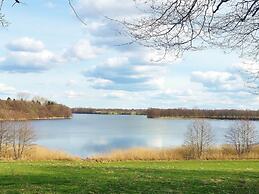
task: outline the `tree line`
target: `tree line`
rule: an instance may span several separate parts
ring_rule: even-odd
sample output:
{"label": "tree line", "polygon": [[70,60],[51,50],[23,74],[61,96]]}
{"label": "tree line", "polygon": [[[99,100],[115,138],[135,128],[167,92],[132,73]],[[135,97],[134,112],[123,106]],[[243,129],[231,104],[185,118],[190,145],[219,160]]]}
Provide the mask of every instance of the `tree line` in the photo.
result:
{"label": "tree line", "polygon": [[72,108],[72,112],[78,114],[106,114],[123,115],[146,115],[146,109],[113,109],[109,108],[105,109],[89,108]]}
{"label": "tree line", "polygon": [[38,119],[59,118],[70,118],[72,115],[70,108],[60,104],[58,104],[52,101],[39,99],[33,99],[29,101],[27,101],[22,99],[16,100],[18,99],[12,99],[8,97],[7,100],[1,100],[0,98],[0,120],[17,120]]}
{"label": "tree line", "polygon": [[189,118],[198,118],[219,119],[226,119],[237,120],[244,119],[255,120],[259,120],[259,110],[245,110],[225,109],[210,110],[200,109],[180,109],[182,108],[176,109],[161,109],[151,108],[147,110],[147,117],[150,118],[170,117]]}
{"label": "tree line", "polygon": [[203,109],[186,109],[182,108],[168,109],[159,109],[155,108],[143,109],[113,109],[109,108],[105,109],[91,108],[72,108],[72,113],[79,114],[102,114],[125,115],[147,115],[147,118],[159,118],[163,117],[186,118],[197,118],[220,119],[224,119],[237,120],[244,119],[255,120],[259,120],[259,111],[257,110],[247,110],[225,109],[219,109],[215,110]]}

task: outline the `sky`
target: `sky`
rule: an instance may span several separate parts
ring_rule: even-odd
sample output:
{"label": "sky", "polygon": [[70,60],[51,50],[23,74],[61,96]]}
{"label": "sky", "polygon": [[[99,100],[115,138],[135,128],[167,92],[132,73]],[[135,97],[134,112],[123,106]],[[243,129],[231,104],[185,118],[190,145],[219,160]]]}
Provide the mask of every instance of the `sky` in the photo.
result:
{"label": "sky", "polygon": [[141,13],[135,6],[132,0],[76,0],[72,1],[78,13],[87,24],[83,25],[75,16],[67,1],[59,0],[24,0],[25,4],[12,6],[12,1],[7,1],[2,10],[10,25],[5,28],[0,28],[0,99],[10,98],[41,96],[71,107],[124,108],[147,108],[151,107],[170,108],[210,108],[259,109],[259,96],[250,93],[245,83],[245,79],[240,71],[246,60],[239,57],[238,53],[215,49],[208,49],[201,51],[189,51],[178,57],[171,53],[161,60],[163,53],[136,44],[128,45],[122,45],[130,41],[116,22],[107,19],[107,17],[121,20],[130,18]]}

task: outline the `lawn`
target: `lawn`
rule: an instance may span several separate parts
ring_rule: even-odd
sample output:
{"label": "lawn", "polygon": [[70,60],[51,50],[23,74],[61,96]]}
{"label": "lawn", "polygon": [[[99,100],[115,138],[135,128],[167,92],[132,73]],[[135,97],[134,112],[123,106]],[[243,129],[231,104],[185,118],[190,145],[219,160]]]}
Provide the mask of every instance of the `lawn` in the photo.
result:
{"label": "lawn", "polygon": [[84,162],[0,162],[0,193],[80,193],[174,193],[202,193],[206,194],[211,193],[259,193],[259,161],[177,161],[175,162],[118,162],[106,163]]}

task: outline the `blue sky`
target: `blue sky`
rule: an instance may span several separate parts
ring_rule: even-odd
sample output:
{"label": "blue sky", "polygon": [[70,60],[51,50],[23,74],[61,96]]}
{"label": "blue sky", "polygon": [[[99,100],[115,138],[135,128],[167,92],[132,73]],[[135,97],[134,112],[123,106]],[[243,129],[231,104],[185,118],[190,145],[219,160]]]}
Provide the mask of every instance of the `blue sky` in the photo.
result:
{"label": "blue sky", "polygon": [[131,0],[126,1],[114,0],[75,0],[74,4],[79,13],[86,21],[88,25],[84,26],[76,18],[66,1],[56,0],[45,0],[31,1],[27,0],[25,5],[17,5],[11,8],[11,0],[2,9],[10,24],[7,28],[0,28],[0,98],[4,99],[9,96],[15,98],[22,95],[31,97],[40,96],[74,107],[82,106],[87,107],[111,107],[134,108],[163,107],[210,108],[245,108],[258,109],[259,97],[249,93],[239,69],[245,61],[239,58],[236,53],[227,53],[218,49],[208,49],[203,51],[189,52],[178,58],[172,52],[163,60],[156,61],[161,58],[161,53],[137,45],[117,46],[128,41],[127,37],[119,33],[119,26],[108,20],[104,16],[119,19],[127,18],[139,14]]}

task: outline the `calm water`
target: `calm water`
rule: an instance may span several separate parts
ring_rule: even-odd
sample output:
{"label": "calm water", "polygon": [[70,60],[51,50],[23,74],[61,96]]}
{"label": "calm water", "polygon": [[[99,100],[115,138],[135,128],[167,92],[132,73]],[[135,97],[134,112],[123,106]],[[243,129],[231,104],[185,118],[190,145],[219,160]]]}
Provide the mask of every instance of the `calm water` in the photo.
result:
{"label": "calm water", "polygon": [[[74,115],[72,120],[33,121],[33,122],[38,138],[36,143],[52,149],[61,150],[80,156],[90,156],[96,154],[108,152],[115,149],[122,149],[136,147],[154,147],[158,148],[175,146],[183,144],[184,140],[184,135],[191,120],[185,120],[179,119],[175,120],[165,119],[148,119],[144,116],[126,116],[104,115]],[[213,120],[209,120],[213,128],[215,143],[217,144],[224,143],[224,133],[232,121]],[[259,121],[256,122],[257,129],[259,129]]]}

